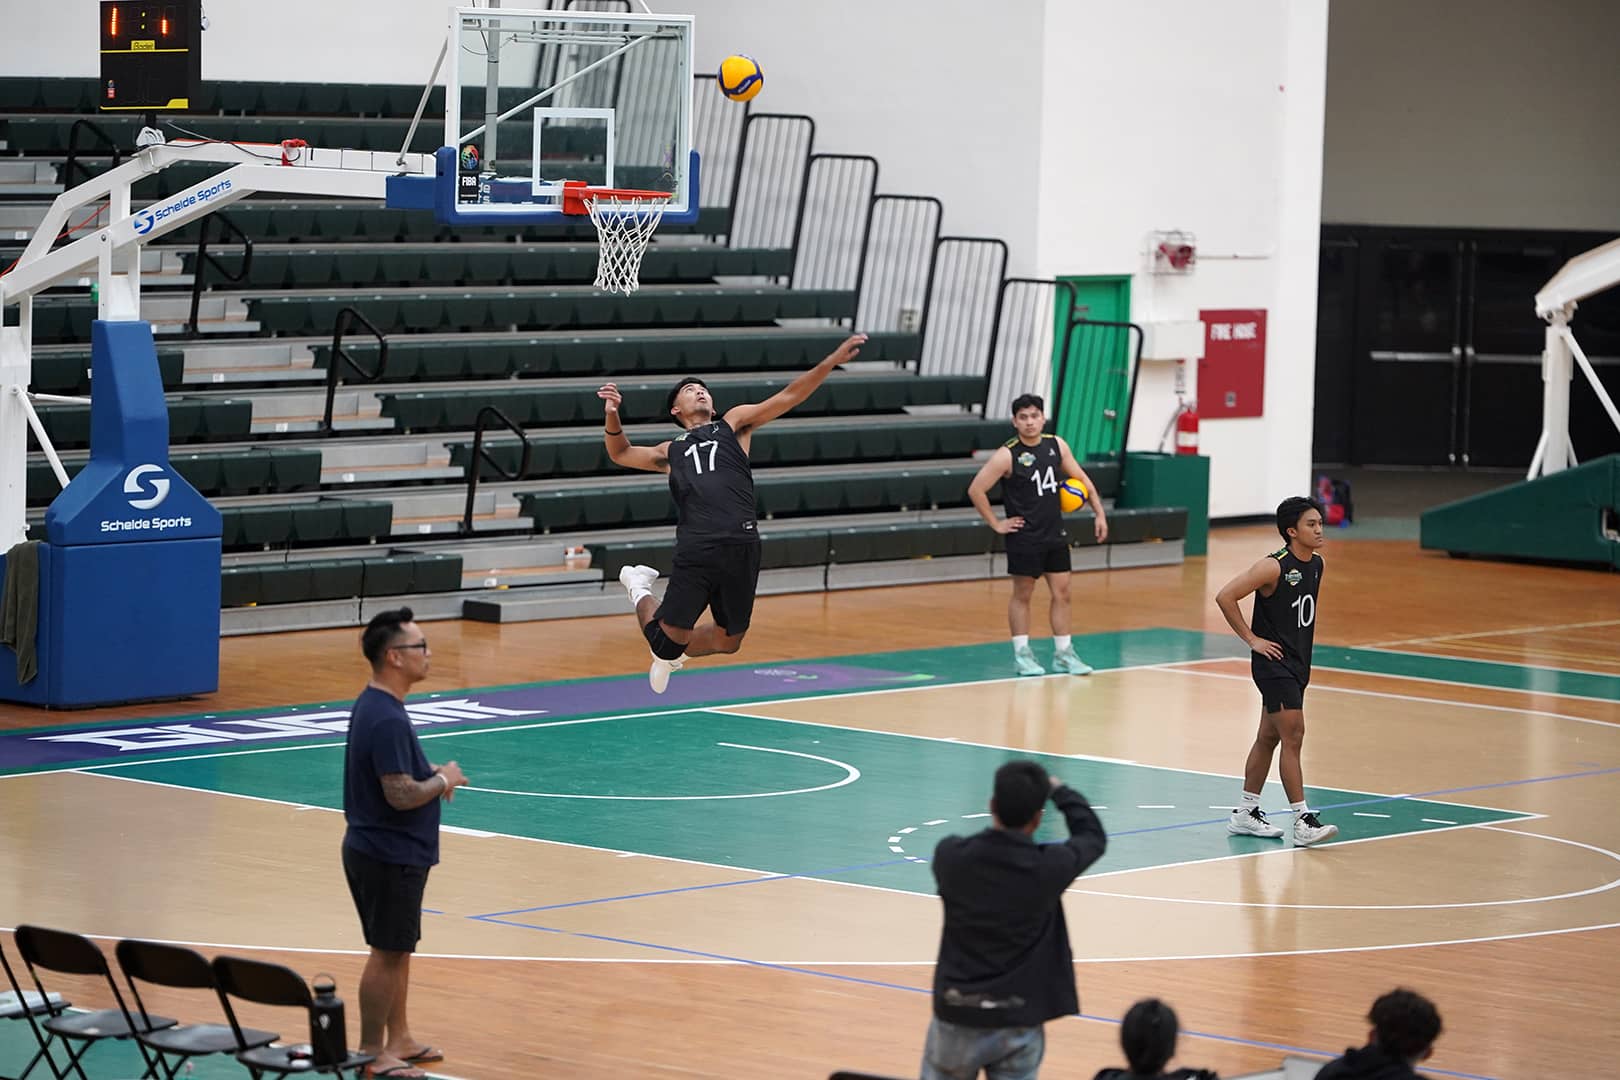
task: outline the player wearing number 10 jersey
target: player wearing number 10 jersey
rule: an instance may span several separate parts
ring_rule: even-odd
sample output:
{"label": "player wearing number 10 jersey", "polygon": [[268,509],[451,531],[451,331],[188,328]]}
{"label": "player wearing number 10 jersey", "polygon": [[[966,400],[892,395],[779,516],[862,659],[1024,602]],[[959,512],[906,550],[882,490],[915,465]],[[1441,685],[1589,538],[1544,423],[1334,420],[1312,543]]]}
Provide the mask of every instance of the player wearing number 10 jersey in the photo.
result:
{"label": "player wearing number 10 jersey", "polygon": [[[664,693],[672,672],[682,667],[685,657],[737,652],[750,624],[760,564],[760,549],[749,451],[752,433],[807,399],[836,367],[854,358],[867,337],[856,333],[831,354],[762,403],[735,405],[720,417],[706,383],[695,377],[684,378],[671,390],[665,407],[683,431],[677,438],[651,447],[632,445],[624,433],[619,411],[622,398],[616,384],[607,383],[597,391],[605,410],[604,442],[611,459],[622,466],[667,474],[678,517],[672,573],[661,604],[650,591],[659,571],[650,566],[626,566],[619,572],[653,656],[649,679],[654,692]],[[697,622],[707,608],[714,620],[699,627]]]}
{"label": "player wearing number 10 jersey", "polygon": [[[1226,584],[1216,596],[1216,603],[1229,624],[1251,649],[1251,674],[1263,700],[1259,728],[1246,760],[1242,804],[1233,811],[1227,827],[1234,834],[1278,838],[1284,831],[1266,820],[1260,797],[1275,751],[1281,746],[1280,779],[1294,812],[1293,840],[1303,847],[1336,836],[1338,827],[1321,822],[1306,800],[1301,767],[1301,752],[1305,730],[1303,699],[1310,677],[1317,599],[1325,564],[1317,551],[1324,543],[1322,508],[1315,500],[1294,496],[1279,504],[1275,523],[1286,544]],[[1255,596],[1251,621],[1245,625],[1238,602],[1251,593]]]}

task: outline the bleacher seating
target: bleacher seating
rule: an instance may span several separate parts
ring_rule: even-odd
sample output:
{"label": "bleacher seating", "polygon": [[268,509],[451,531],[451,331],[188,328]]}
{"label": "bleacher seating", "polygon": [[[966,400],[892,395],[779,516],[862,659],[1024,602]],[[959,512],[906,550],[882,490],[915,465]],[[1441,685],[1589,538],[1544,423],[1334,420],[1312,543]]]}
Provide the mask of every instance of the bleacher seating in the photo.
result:
{"label": "bleacher seating", "polygon": [[[604,454],[595,385],[611,378],[624,391],[624,419],[638,444],[660,441],[676,431],[664,417],[668,386],[683,374],[703,375],[721,406],[766,398],[838,345],[861,304],[858,287],[807,287],[793,280],[800,254],[786,240],[733,244],[734,205],[703,206],[695,225],[663,228],[641,264],[641,289],[626,298],[592,288],[598,252],[592,226],[454,228],[370,201],[253,196],[223,211],[232,228],[214,231],[209,253],[243,275],[232,282],[197,258],[197,223],[167,235],[150,250],[165,268],[143,282],[143,303],[158,330],[158,365],[169,399],[171,464],[223,512],[223,603],[242,629],[315,624],[264,613],[339,604],[318,619],[352,619],[357,598],[408,596],[422,612],[455,614],[459,596],[493,578],[480,567],[560,565],[563,547],[589,546],[593,580],[610,585],[625,560],[668,568],[673,512],[664,477],[624,472]],[[919,332],[873,333],[858,359],[785,419],[754,435],[752,446],[766,570],[995,555],[1002,543],[967,507],[966,487],[984,455],[1012,435],[1002,417],[980,415],[989,384],[985,373],[928,374]],[[419,86],[210,82],[179,126],[212,139],[399,150],[420,95]],[[138,118],[96,114],[95,79],[0,78],[0,139],[23,180],[75,183],[115,163],[103,134],[129,154]],[[91,393],[89,329],[97,308],[82,284],[35,298],[33,389],[73,397]],[[1113,509],[1110,545],[1142,547],[1184,535],[1184,510]],[[70,476],[84,466],[91,414],[84,404],[40,403],[38,410]],[[527,448],[497,424],[484,442],[469,536],[460,535],[476,425],[489,405],[523,430]],[[137,202],[191,186],[221,166],[183,163],[135,185]],[[0,176],[0,208],[21,225],[17,251],[46,205],[31,182],[8,194]],[[34,531],[58,484],[41,454],[28,461],[28,500]],[[355,308],[387,341],[356,330],[341,343],[349,363],[334,360],[333,328],[344,308]],[[1110,460],[1085,463],[1105,502],[1118,491],[1119,466]],[[202,272],[208,285],[195,334],[188,332],[191,280]],[[328,367],[338,362],[332,431],[321,429]],[[438,129],[424,123],[411,148],[433,149]],[[1071,531],[1078,546],[1092,542],[1083,516]],[[601,134],[576,128],[582,153]],[[520,126],[503,149],[525,153]],[[797,174],[783,182],[784,198],[798,191]],[[443,110],[436,90],[428,114]]]}

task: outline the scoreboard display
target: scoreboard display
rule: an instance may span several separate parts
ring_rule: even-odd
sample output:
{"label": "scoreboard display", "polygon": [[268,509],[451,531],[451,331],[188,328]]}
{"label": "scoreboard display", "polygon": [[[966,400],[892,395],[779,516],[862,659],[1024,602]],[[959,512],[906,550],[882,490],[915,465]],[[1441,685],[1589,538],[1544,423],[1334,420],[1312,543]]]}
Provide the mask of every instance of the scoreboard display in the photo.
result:
{"label": "scoreboard display", "polygon": [[101,112],[151,112],[188,110],[199,90],[201,59],[201,0],[172,0],[160,4],[103,0],[100,4],[100,83],[97,95]]}

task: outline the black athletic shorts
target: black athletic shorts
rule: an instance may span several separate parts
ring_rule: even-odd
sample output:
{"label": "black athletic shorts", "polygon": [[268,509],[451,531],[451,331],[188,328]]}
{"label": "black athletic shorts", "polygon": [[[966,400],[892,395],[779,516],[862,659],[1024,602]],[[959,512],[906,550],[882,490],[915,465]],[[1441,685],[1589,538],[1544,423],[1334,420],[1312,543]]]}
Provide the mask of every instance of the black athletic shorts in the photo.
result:
{"label": "black athletic shorts", "polygon": [[1305,688],[1295,677],[1285,675],[1280,677],[1254,677],[1253,681],[1261,693],[1264,711],[1269,714],[1285,710],[1299,710],[1303,708],[1303,700]]}
{"label": "black athletic shorts", "polygon": [[420,938],[421,910],[430,867],[388,863],[356,851],[345,844],[342,851],[343,866],[367,944],[382,951],[413,953]]}
{"label": "black athletic shorts", "polygon": [[1037,546],[1016,546],[1010,542],[1007,546],[1007,575],[1012,576],[1038,578],[1050,573],[1066,573],[1072,570],[1070,549],[1065,541],[1057,541],[1050,544]]}
{"label": "black athletic shorts", "polygon": [[688,630],[693,629],[706,608],[712,610],[715,622],[728,636],[740,635],[749,628],[756,593],[761,557],[761,545],[756,542],[677,545],[665,595],[655,617],[671,626]]}

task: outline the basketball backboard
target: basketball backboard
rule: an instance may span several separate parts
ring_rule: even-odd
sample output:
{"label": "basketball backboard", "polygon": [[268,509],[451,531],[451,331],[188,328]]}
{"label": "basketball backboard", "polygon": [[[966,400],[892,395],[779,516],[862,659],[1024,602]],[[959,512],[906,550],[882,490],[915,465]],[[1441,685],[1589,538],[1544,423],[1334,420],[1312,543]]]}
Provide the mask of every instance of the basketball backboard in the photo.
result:
{"label": "basketball backboard", "polygon": [[[450,10],[449,46],[442,73],[445,96],[444,146],[454,151],[454,176],[439,176],[440,184],[453,184],[453,218],[465,222],[563,219],[563,181],[582,181],[592,186],[670,193],[664,221],[679,221],[697,211],[697,163],[692,151],[692,16],[593,11],[458,7]],[[436,201],[441,208],[448,195],[441,191]]]}

